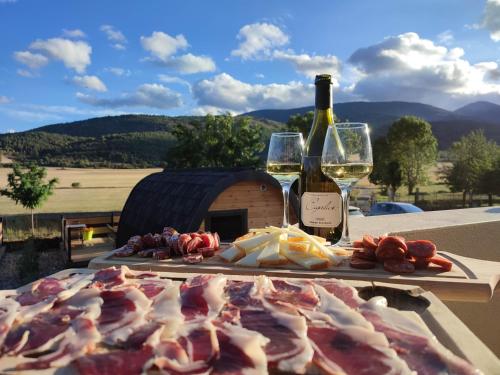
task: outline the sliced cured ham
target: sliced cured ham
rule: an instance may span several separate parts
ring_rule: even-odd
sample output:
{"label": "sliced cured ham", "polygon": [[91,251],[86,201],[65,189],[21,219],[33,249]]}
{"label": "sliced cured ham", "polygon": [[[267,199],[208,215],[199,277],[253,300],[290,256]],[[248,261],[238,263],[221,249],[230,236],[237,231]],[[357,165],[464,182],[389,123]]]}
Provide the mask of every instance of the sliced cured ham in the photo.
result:
{"label": "sliced cured ham", "polygon": [[348,306],[352,308],[357,308],[361,304],[365,302],[363,299],[358,296],[356,289],[349,285],[339,280],[331,279],[315,279],[314,283],[323,287],[330,293],[344,302]]}
{"label": "sliced cured ham", "polygon": [[91,375],[115,375],[119,374],[128,375],[143,374],[143,369],[148,361],[153,357],[153,349],[149,346],[145,346],[138,350],[133,351],[125,350],[120,350],[109,353],[95,354],[79,357],[71,363],[72,367],[80,374]]}
{"label": "sliced cured ham", "polygon": [[269,340],[263,336],[237,326],[226,324],[217,328],[217,335],[220,351],[220,355],[213,364],[211,374],[225,375],[234,374],[258,375],[263,374],[267,374],[267,360],[264,348]]}
{"label": "sliced cured ham", "polygon": [[354,327],[350,327],[347,329],[342,329],[320,322],[309,323],[308,336],[314,348],[314,362],[320,369],[329,374],[382,374],[391,375],[412,373],[404,361],[400,360],[397,356],[394,350],[390,349],[384,336],[379,334],[373,333],[367,337],[365,329]]}
{"label": "sliced cured ham", "polygon": [[101,292],[100,297],[104,300],[101,309],[101,313],[97,321],[99,330],[103,336],[103,341],[109,344],[114,344],[126,341],[128,337],[137,328],[143,326],[146,322],[146,315],[152,303],[142,292],[135,288],[131,287],[118,290],[105,290]]}
{"label": "sliced cured ham", "polygon": [[187,332],[182,336],[178,338],[178,342],[183,348],[187,354],[190,362],[201,362],[211,364],[219,355],[219,344],[217,338],[215,326],[207,321],[200,325],[187,326]]}
{"label": "sliced cured ham", "polygon": [[405,361],[411,369],[419,374],[430,375],[436,375],[449,374],[462,375],[477,374],[478,372],[471,364],[455,355],[441,344],[434,337],[417,325],[413,321],[396,309],[386,307],[383,300],[377,297],[360,306],[360,311],[366,319],[372,323],[377,331],[383,333],[387,338],[390,343],[391,347],[395,349],[401,359]]}
{"label": "sliced cured ham", "polygon": [[120,285],[125,284],[126,280],[126,274],[131,271],[127,267],[123,266],[119,268],[113,267],[104,269],[99,271],[94,274],[92,281],[92,286],[97,288],[104,289],[108,289]]}
{"label": "sliced cured ham", "polygon": [[226,282],[226,278],[222,276],[213,276],[206,275],[202,276],[198,276],[188,280],[180,286],[181,309],[186,321],[198,320],[216,317],[226,302],[224,295],[224,289]]}
{"label": "sliced cured ham", "polygon": [[161,323],[163,326],[163,330],[162,337],[173,337],[184,322],[184,316],[181,310],[181,304],[179,288],[177,285],[170,285],[154,298],[152,305],[148,313],[147,318],[150,321]]}
{"label": "sliced cured ham", "polygon": [[50,349],[54,345],[60,340],[65,332],[70,326],[72,320],[84,312],[77,309],[63,307],[63,308],[56,309],[36,315],[31,321],[23,323],[12,328],[8,334],[4,342],[3,352],[9,354],[28,354],[40,352]]}
{"label": "sliced cured ham", "polygon": [[[3,298],[0,302],[0,347],[2,348],[5,339],[15,319],[20,307],[20,305],[17,301],[12,298],[8,298],[2,297]],[[0,349],[0,357],[3,351]]]}
{"label": "sliced cured ham", "polygon": [[101,336],[96,327],[93,321],[85,318],[77,318],[72,324],[65,334],[64,337],[58,345],[58,349],[54,352],[38,357],[36,361],[17,365],[16,367],[18,370],[39,369],[46,369],[52,367],[62,367],[67,365],[73,360],[81,356],[94,349],[96,345],[100,340]]}
{"label": "sliced cured ham", "polygon": [[312,360],[313,350],[307,338],[307,325],[304,317],[283,312],[278,308],[274,308],[271,303],[266,303],[262,294],[270,291],[268,285],[269,279],[261,279],[257,288],[245,282],[240,283],[234,282],[230,283],[226,289],[231,303],[240,308],[239,315],[239,325],[248,330],[258,332],[269,340],[265,348],[268,365],[272,368],[297,373],[304,373],[308,363]]}
{"label": "sliced cured ham", "polygon": [[297,308],[301,308],[311,310],[315,308],[319,302],[319,299],[313,287],[313,284],[305,282],[299,283],[295,283],[288,280],[272,280],[273,290],[266,294],[266,301],[273,303],[285,303]]}

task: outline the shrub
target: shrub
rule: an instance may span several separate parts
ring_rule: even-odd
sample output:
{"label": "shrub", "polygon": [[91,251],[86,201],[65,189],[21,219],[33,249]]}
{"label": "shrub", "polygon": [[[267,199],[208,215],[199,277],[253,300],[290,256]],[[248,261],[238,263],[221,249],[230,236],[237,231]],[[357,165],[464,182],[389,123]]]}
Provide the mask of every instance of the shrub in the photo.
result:
{"label": "shrub", "polygon": [[80,182],[73,182],[71,185],[72,188],[80,188],[81,186]]}

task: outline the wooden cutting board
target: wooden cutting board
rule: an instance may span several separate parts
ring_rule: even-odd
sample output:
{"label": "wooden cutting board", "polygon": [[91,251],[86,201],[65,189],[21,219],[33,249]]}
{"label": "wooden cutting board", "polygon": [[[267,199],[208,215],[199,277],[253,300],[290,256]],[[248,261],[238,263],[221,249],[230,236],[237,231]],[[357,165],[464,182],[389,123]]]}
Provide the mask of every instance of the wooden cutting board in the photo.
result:
{"label": "wooden cutting board", "polygon": [[384,270],[380,263],[375,269],[366,270],[352,269],[346,261],[340,265],[321,270],[307,270],[295,264],[287,264],[282,266],[253,268],[241,267],[225,262],[217,256],[206,259],[201,263],[195,264],[184,264],[181,258],[176,258],[158,261],[151,258],[142,258],[137,256],[125,257],[116,257],[109,253],[93,259],[89,264],[88,268],[99,269],[117,265],[125,265],[132,269],[173,272],[181,277],[186,275],[204,273],[222,273],[226,275],[263,275],[281,277],[312,278],[336,278],[348,280],[359,280],[417,285],[426,290],[431,291],[441,299],[454,301],[486,302],[492,299],[500,280],[500,262],[485,261],[456,255],[448,252],[437,252],[454,263],[451,272],[444,272],[438,267],[431,266],[425,270],[418,270],[414,273],[403,275],[395,275]]}
{"label": "wooden cutting board", "polygon": [[[416,286],[400,284],[392,284],[354,280],[350,280],[346,282],[356,288],[364,298],[381,295],[388,299],[389,306],[403,310],[405,314],[423,327],[423,329],[430,330],[443,345],[457,355],[466,359],[486,374],[495,374],[500,373],[500,360],[482,343],[480,339],[471,332],[435,295]],[[2,357],[0,361],[0,374],[47,375],[75,375],[71,368],[52,369],[28,371],[17,371],[12,369],[20,361],[13,357]],[[49,277],[62,278],[74,273],[92,273],[96,270],[88,269],[66,269]],[[190,275],[175,272],[159,272],[162,278],[183,280]],[[252,276],[245,276],[229,275],[227,278],[241,280],[251,280]]]}

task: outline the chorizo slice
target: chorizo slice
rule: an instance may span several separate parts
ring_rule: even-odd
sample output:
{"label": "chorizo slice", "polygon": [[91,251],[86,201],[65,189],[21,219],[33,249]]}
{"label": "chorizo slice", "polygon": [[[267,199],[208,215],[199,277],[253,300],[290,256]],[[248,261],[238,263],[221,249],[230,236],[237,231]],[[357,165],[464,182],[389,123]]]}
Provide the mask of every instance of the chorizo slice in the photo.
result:
{"label": "chorizo slice", "polygon": [[406,244],[408,249],[408,253],[414,257],[431,258],[436,255],[436,248],[435,244],[430,241],[426,240],[418,240],[414,241],[407,241]]}
{"label": "chorizo slice", "polygon": [[384,262],[384,269],[389,272],[395,273],[396,274],[400,274],[413,273],[415,270],[415,266],[410,262],[406,259],[401,260],[393,259],[389,259]]}

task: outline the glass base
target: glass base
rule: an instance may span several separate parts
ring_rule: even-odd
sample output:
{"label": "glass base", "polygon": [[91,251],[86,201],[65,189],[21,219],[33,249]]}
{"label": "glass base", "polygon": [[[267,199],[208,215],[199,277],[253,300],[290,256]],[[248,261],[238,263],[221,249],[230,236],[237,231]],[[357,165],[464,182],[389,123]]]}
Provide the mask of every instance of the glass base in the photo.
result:
{"label": "glass base", "polygon": [[352,247],[352,243],[350,239],[351,238],[343,238],[338,242],[336,243],[332,246],[341,247]]}

